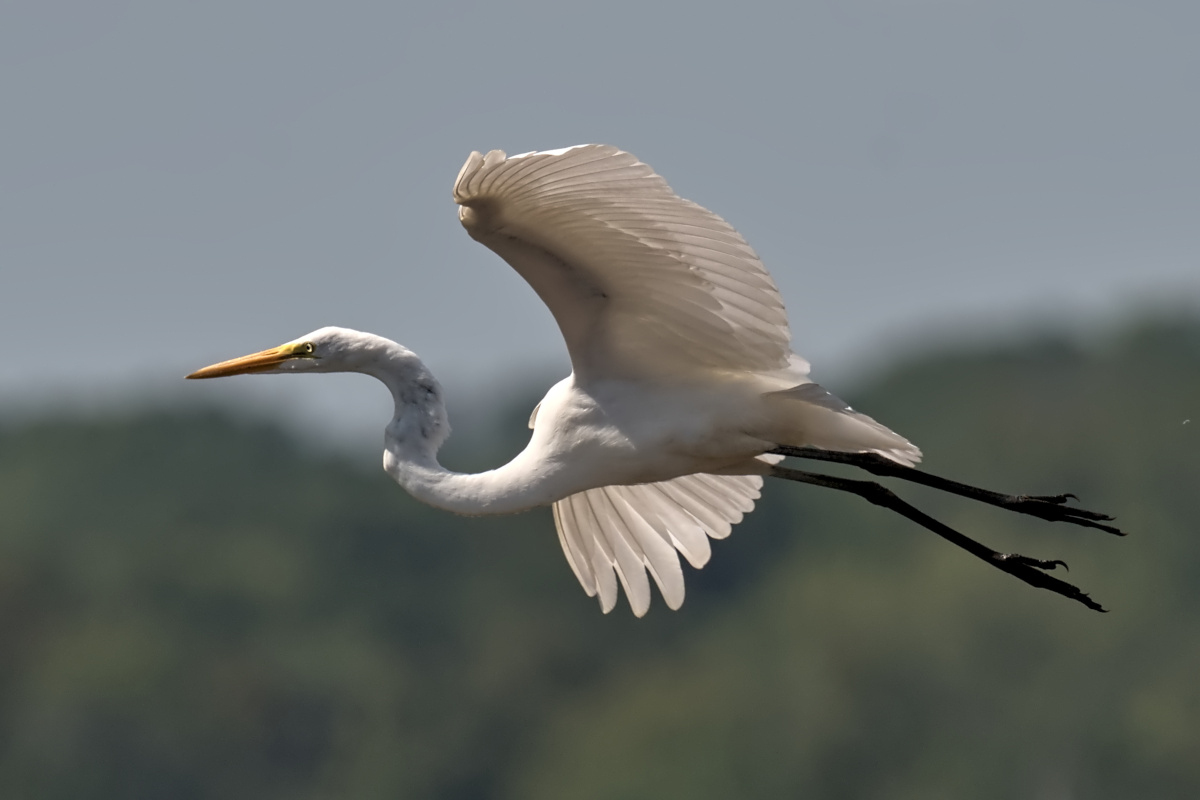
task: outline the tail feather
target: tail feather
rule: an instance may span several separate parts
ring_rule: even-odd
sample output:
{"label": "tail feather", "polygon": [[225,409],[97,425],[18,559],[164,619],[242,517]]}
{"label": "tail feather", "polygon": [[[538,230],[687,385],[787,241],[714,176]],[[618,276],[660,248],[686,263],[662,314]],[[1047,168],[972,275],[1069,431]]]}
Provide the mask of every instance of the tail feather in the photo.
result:
{"label": "tail feather", "polygon": [[811,446],[829,450],[847,452],[874,452],[910,467],[922,459],[922,451],[906,439],[868,416],[855,411],[842,400],[815,383],[805,383],[789,389],[769,393],[767,400],[788,440],[777,442],[782,445]]}

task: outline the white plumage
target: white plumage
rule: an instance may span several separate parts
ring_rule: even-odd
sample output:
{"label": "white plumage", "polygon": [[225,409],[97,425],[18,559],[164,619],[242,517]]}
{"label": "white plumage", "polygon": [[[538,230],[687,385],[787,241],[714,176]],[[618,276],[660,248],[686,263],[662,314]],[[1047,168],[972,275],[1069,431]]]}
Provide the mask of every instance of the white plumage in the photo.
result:
{"label": "white plumage", "polygon": [[462,222],[470,235],[502,256],[527,280],[554,314],[566,341],[576,377],[643,377],[658,381],[665,367],[678,370],[712,369],[770,371],[788,367],[790,336],[783,304],[773,280],[746,241],[720,217],[675,195],[665,181],[633,156],[611,147],[590,145],[505,158],[503,152],[473,153],[462,169],[453,189]]}
{"label": "white plumage", "polygon": [[648,610],[650,600],[649,571],[669,607],[678,610],[684,599],[684,579],[676,550],[695,568],[704,567],[711,555],[708,538],[724,539],[760,497],[761,476],[725,476],[693,474],[658,483],[600,487],[570,496],[553,504],[554,517],[565,556],[588,596],[599,595],[601,606],[606,613],[616,605],[618,578],[636,615],[641,616]]}
{"label": "white plumage", "polygon": [[755,506],[764,478],[779,457],[767,453],[779,444],[881,454],[906,466],[920,460],[920,451],[903,438],[846,405],[808,379],[809,364],[791,351],[788,323],[778,289],[752,248],[721,217],[675,195],[665,181],[633,156],[610,146],[588,145],[510,157],[499,151],[470,155],[452,191],[467,233],[505,259],[535,290],[558,321],[574,373],[553,387],[532,414],[530,444],[506,466],[476,475],[455,474],[438,465],[435,453],[449,432],[439,385],[415,354],[387,339],[342,328],[324,328],[279,347],[203,369],[189,377],[215,377],[246,372],[359,371],[386,383],[396,401],[396,414],[386,430],[385,469],[416,498],[444,509],[467,514],[505,513],[551,504],[563,552],[581,585],[608,612],[616,604],[619,581],[638,617],[650,607],[652,577],[671,609],[684,602],[684,583],[679,554],[699,568],[710,558],[709,538],[722,538]]}

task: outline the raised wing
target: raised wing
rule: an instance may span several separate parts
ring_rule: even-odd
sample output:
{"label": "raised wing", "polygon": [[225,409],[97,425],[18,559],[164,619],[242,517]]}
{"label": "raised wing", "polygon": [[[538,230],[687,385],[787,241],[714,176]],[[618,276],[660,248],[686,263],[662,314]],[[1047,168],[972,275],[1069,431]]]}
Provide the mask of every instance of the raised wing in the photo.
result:
{"label": "raised wing", "polygon": [[756,476],[725,476],[694,474],[659,483],[602,487],[573,495],[552,505],[561,545],[574,573],[589,596],[599,595],[602,610],[607,614],[616,604],[618,580],[624,588],[635,616],[642,617],[648,609],[651,597],[648,571],[671,609],[679,609],[684,599],[684,579],[676,550],[684,555],[693,567],[705,566],[711,554],[708,538],[724,539],[745,514],[751,511],[760,494],[763,478]]}
{"label": "raised wing", "polygon": [[791,337],[779,291],[755,253],[730,224],[698,205],[678,197],[650,167],[612,146],[586,145],[507,158],[503,152],[471,153],[453,188],[462,223],[471,236],[500,255],[524,277],[551,310],[564,336],[577,380],[654,375],[712,369],[768,371],[787,367]]}

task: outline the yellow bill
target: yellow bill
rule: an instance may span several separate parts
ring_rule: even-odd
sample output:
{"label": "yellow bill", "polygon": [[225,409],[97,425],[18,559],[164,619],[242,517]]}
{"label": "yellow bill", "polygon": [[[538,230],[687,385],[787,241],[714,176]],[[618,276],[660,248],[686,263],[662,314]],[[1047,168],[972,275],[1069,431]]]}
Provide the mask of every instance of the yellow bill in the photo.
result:
{"label": "yellow bill", "polygon": [[299,358],[313,358],[313,344],[306,342],[288,344],[229,360],[205,367],[186,376],[187,379],[203,379],[270,371],[285,362]]}

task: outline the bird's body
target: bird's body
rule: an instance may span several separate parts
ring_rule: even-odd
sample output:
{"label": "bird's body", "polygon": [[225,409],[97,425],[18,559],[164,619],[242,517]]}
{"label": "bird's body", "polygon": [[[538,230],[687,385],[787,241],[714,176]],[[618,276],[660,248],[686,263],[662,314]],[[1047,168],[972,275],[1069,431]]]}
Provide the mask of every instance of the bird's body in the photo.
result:
{"label": "bird's body", "polygon": [[415,498],[460,514],[502,514],[552,504],[562,549],[581,584],[609,612],[623,584],[635,615],[645,614],[650,602],[648,571],[672,609],[683,603],[684,587],[678,553],[698,568],[710,558],[709,538],[723,538],[755,503],[765,475],[778,474],[779,447],[867,454],[904,468],[921,459],[920,451],[902,437],[850,407],[810,380],[808,363],[792,352],[787,321],[777,287],[750,246],[720,217],[675,195],[663,179],[631,155],[608,146],[589,145],[507,158],[500,151],[471,155],[455,183],[454,194],[466,232],[507,260],[545,301],[564,335],[574,372],[551,388],[530,417],[530,444],[507,465],[474,475],[449,472],[437,462],[437,451],[450,432],[440,385],[416,355],[388,339],[343,328],[323,328],[277,348],[208,367],[188,377],[204,378],[249,372],[355,371],[375,376],[390,389],[396,409],[385,435],[384,469]]}

